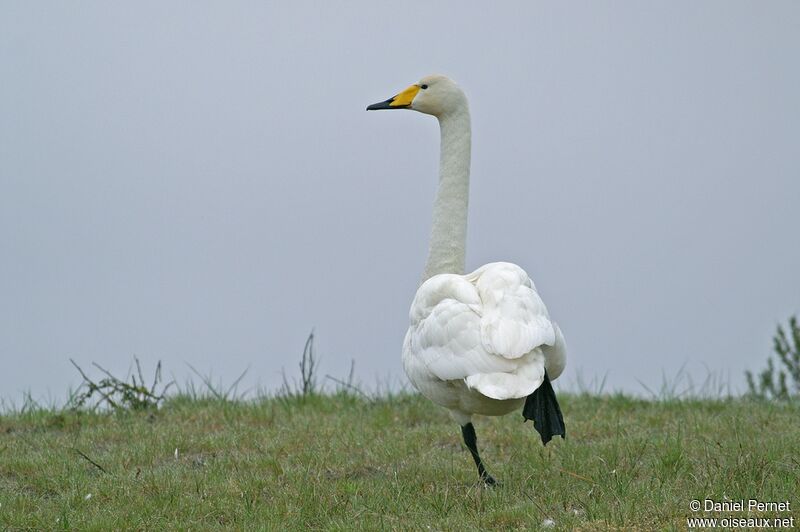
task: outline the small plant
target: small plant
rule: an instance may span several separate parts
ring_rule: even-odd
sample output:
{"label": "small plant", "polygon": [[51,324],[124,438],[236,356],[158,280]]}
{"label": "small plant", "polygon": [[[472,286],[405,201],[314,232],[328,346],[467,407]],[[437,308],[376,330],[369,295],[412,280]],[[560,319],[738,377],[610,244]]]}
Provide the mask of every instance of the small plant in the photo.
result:
{"label": "small plant", "polygon": [[[757,378],[749,371],[745,371],[750,395],[763,399],[786,400],[800,396],[800,326],[796,315],[789,319],[789,333],[779,324],[773,340],[773,349],[783,367],[777,370],[777,380],[775,364],[770,356],[767,361],[767,368],[758,374]],[[791,384],[787,383],[791,379]]]}
{"label": "small plant", "polygon": [[314,395],[318,392],[317,385],[317,378],[316,373],[318,360],[316,358],[314,351],[314,333],[312,329],[307,339],[303,351],[301,360],[299,364],[301,379],[299,383],[294,378],[292,386],[288,381],[285,372],[283,372],[283,385],[281,391],[283,396],[288,397],[299,396],[303,398]]}
{"label": "small plant", "polygon": [[302,393],[304,396],[316,393],[316,379],[315,372],[317,361],[315,360],[313,346],[314,338],[314,334],[312,330],[305,344],[300,364],[301,375],[302,379]]}
{"label": "small plant", "polygon": [[151,387],[146,386],[140,362],[135,356],[136,373],[131,372],[130,383],[118,378],[96,363],[91,364],[107,376],[98,382],[91,380],[73,359],[69,359],[85,380],[72,396],[69,406],[74,409],[79,409],[89,405],[95,410],[105,405],[115,411],[130,410],[143,410],[156,409],[165,400],[167,390],[175,383],[170,382],[163,386],[160,391],[156,391],[162,381],[161,368],[161,361],[157,364]]}

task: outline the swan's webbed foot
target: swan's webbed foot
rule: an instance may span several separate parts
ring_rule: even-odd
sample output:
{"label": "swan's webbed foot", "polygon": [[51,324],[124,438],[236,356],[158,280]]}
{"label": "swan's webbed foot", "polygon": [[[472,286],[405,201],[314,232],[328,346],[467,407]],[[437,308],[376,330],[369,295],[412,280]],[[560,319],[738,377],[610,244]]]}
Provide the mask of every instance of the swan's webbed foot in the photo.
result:
{"label": "swan's webbed foot", "polygon": [[543,444],[545,445],[555,436],[565,437],[565,427],[562,413],[550,381],[546,371],[545,372],[543,382],[532,394],[527,397],[523,409],[523,416],[526,421],[530,419],[534,420],[534,427],[539,433]]}
{"label": "swan's webbed foot", "polygon": [[483,481],[484,486],[488,488],[500,487],[503,485],[499,481],[495,480],[492,476],[485,472],[485,475],[481,477],[482,483]]}

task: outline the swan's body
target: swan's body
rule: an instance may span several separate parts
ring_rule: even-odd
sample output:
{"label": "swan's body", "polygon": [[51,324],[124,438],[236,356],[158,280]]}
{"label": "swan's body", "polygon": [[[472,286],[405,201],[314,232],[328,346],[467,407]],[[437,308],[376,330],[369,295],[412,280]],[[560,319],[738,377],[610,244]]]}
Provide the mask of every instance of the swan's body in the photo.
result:
{"label": "swan's body", "polygon": [[521,267],[508,263],[491,263],[464,275],[471,140],[469,109],[465,95],[455,83],[443,76],[428,76],[387,101],[372,105],[368,109],[408,108],[437,116],[441,130],[440,180],[434,209],[429,254],[422,283],[413,301],[410,312],[411,323],[403,344],[403,364],[409,379],[424,396],[447,409],[461,426],[465,441],[476,462],[481,478],[489,484],[495,483],[485,470],[477,451],[472,415],[503,415],[524,406],[523,415],[534,422],[545,444],[554,435],[564,435],[563,420],[549,380],[557,378],[565,367],[566,351],[563,334],[550,317],[531,280]]}
{"label": "swan's body", "polygon": [[403,363],[410,380],[421,393],[436,403],[448,409],[456,420],[463,425],[469,422],[472,414],[487,415],[504,415],[518,408],[542,383],[546,368],[550,379],[558,378],[564,368],[565,356],[564,340],[557,325],[551,322],[546,309],[527,274],[518,266],[508,263],[490,263],[467,275],[438,274],[426,280],[418,290],[410,311],[411,324],[406,335],[403,348]]}

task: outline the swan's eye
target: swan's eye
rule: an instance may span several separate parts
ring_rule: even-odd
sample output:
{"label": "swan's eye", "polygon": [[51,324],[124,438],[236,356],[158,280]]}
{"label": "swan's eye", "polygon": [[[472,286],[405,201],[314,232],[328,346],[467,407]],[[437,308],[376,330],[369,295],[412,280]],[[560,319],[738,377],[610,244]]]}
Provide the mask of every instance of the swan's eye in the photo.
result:
{"label": "swan's eye", "polygon": [[424,84],[419,87],[424,90],[428,88],[428,85],[426,84]]}

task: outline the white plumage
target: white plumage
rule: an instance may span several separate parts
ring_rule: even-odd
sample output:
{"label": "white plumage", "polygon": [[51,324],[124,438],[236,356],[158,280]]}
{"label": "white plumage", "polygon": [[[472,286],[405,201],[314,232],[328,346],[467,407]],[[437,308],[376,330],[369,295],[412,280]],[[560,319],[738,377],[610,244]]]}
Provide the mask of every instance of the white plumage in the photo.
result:
{"label": "white plumage", "polygon": [[439,120],[441,135],[440,179],[434,208],[429,253],[422,282],[410,308],[410,325],[403,344],[403,364],[409,379],[424,396],[447,409],[461,426],[464,440],[476,463],[481,478],[488,484],[496,483],[485,469],[478,453],[471,415],[503,415],[524,405],[523,416],[533,420],[545,444],[554,435],[564,435],[563,419],[549,380],[557,378],[563,371],[566,360],[566,348],[563,335],[550,316],[532,281],[523,269],[514,264],[503,262],[490,263],[464,275],[471,138],[469,107],[463,91],[450,79],[436,75],[427,77],[386,101],[371,105],[367,109],[410,109],[435,116]]}
{"label": "white plumage", "polygon": [[488,264],[469,274],[438,274],[426,280],[418,290],[410,310],[410,326],[406,334],[403,349],[404,368],[411,381],[426,397],[450,410],[454,418],[462,425],[470,421],[471,414],[503,415],[521,406],[521,401],[541,386],[546,368],[551,380],[557,378],[564,369],[566,354],[564,339],[558,326],[551,321],[546,308],[528,275],[517,265],[502,262]]}

